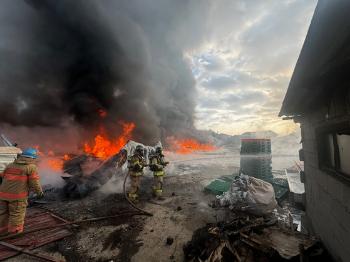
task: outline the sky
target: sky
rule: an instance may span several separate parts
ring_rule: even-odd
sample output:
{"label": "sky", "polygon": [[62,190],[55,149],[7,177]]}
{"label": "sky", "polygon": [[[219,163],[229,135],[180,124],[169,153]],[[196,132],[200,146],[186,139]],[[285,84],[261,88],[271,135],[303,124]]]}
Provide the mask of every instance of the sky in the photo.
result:
{"label": "sky", "polygon": [[268,0],[264,1],[256,0],[246,1],[219,1],[211,7],[205,19],[206,27],[206,36],[201,44],[195,48],[187,50],[185,56],[189,61],[194,76],[196,80],[197,100],[195,119],[196,127],[200,129],[209,129],[214,131],[233,135],[249,131],[271,130],[281,135],[286,135],[296,131],[300,128],[291,121],[285,121],[278,117],[279,111],[304,40],[317,2],[316,0]]}

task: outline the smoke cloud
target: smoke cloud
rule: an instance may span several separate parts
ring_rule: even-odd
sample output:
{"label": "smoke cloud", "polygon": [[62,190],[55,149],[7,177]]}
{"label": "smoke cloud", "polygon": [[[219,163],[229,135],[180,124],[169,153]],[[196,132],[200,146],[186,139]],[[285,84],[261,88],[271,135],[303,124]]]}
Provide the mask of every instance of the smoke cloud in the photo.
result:
{"label": "smoke cloud", "polygon": [[[184,58],[184,51],[200,40],[200,33],[187,34],[185,29],[189,19],[190,23],[199,30],[202,25],[200,16],[207,8],[195,5],[190,1],[141,0],[137,1],[51,0],[28,0],[24,1],[2,0],[0,4],[0,122],[9,126],[23,126],[31,128],[45,127],[51,130],[57,127],[77,126],[85,132],[95,131],[101,125],[105,126],[109,133],[116,133],[120,127],[119,121],[136,122],[135,139],[145,143],[153,143],[166,136],[183,135],[194,130],[194,98],[196,94],[192,73]],[[100,112],[107,112],[102,118]]]}

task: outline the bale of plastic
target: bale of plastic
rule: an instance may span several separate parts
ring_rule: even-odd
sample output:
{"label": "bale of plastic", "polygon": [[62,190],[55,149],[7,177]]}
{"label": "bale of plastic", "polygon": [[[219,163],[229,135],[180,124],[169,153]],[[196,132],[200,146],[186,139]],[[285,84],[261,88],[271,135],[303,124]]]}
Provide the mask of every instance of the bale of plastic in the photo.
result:
{"label": "bale of plastic", "polygon": [[275,193],[272,185],[265,181],[252,177],[242,174],[241,174],[235,178],[231,185],[230,190],[217,197],[220,206],[229,207],[230,209],[237,210],[237,209],[248,212],[255,215],[264,215],[272,213],[277,206],[277,202],[275,198]]}

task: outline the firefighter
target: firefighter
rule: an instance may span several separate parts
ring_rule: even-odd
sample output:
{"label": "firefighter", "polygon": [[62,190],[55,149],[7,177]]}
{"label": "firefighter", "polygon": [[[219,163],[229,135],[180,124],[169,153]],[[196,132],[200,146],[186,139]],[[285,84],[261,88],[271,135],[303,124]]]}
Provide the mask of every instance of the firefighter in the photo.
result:
{"label": "firefighter", "polygon": [[128,159],[128,168],[129,176],[131,180],[131,186],[130,190],[128,194],[129,199],[135,202],[139,201],[138,200],[141,177],[143,174],[143,170],[146,165],[147,165],[144,156],[144,151],[142,146],[138,145],[135,150],[134,154]]}
{"label": "firefighter", "polygon": [[149,159],[151,172],[152,170],[153,172],[154,180],[153,191],[153,195],[159,199],[164,199],[162,198],[163,188],[163,178],[165,174],[164,169],[164,167],[170,162],[165,162],[161,147],[157,147],[155,153],[155,154],[150,155]]}
{"label": "firefighter", "polygon": [[40,184],[35,161],[38,157],[36,149],[28,148],[22,152],[14,162],[8,165],[4,171],[0,175],[2,179],[2,182],[0,186],[0,234],[4,235],[8,234],[14,234],[22,232],[23,230],[24,221],[29,191],[35,192],[39,198],[43,197],[43,192]]}

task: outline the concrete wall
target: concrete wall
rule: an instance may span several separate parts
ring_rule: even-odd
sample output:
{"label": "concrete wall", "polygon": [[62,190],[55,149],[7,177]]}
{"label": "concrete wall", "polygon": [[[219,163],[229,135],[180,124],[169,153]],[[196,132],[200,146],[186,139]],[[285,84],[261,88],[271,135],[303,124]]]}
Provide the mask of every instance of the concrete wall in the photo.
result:
{"label": "concrete wall", "polygon": [[[310,114],[302,119],[301,123],[303,148],[304,152],[306,204],[306,216],[308,222],[311,226],[311,231],[321,238],[323,242],[336,261],[342,261],[346,262],[350,261],[350,184],[331,173],[320,169],[317,149],[316,128],[325,123],[325,117],[324,110],[320,109],[317,113]],[[336,123],[338,118],[343,121],[344,114],[341,116],[333,116],[331,123]]]}

